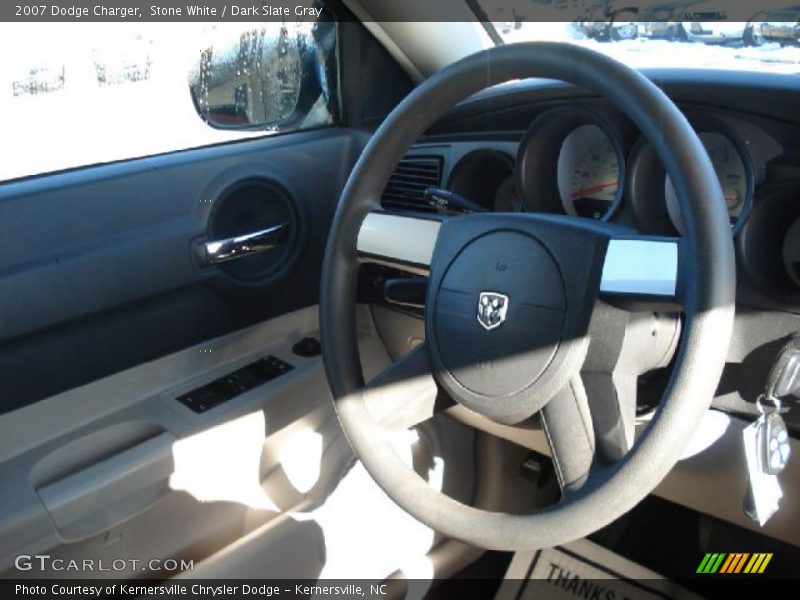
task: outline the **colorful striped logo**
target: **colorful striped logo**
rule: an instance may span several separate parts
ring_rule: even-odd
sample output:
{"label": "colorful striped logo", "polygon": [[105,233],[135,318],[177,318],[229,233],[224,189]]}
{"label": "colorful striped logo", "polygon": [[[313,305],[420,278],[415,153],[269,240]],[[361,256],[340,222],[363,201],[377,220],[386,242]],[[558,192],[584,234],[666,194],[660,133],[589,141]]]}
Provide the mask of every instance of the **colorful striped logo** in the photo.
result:
{"label": "colorful striped logo", "polygon": [[773,553],[706,553],[695,573],[706,574],[763,574],[767,566],[773,557]]}

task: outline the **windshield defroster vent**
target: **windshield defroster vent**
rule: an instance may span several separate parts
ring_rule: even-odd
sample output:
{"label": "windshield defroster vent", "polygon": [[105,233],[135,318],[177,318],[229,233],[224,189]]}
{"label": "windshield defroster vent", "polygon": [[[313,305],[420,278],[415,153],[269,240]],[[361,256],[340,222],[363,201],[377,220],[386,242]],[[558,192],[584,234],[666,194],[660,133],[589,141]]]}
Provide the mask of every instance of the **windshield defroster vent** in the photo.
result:
{"label": "windshield defroster vent", "polygon": [[401,159],[397,167],[389,179],[382,196],[382,205],[385,209],[414,210],[433,211],[423,200],[424,191],[431,187],[440,187],[442,174],[442,156],[414,156]]}

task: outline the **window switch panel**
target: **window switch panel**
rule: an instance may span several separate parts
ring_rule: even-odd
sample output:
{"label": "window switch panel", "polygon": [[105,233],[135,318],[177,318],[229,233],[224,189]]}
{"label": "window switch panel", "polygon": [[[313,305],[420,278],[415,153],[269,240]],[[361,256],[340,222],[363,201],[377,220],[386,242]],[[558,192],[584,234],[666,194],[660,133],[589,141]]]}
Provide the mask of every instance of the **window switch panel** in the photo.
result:
{"label": "window switch panel", "polygon": [[270,355],[247,365],[229,374],[223,376],[211,382],[177,397],[178,401],[197,413],[203,413],[258,386],[268,382],[292,370],[294,366],[274,356]]}

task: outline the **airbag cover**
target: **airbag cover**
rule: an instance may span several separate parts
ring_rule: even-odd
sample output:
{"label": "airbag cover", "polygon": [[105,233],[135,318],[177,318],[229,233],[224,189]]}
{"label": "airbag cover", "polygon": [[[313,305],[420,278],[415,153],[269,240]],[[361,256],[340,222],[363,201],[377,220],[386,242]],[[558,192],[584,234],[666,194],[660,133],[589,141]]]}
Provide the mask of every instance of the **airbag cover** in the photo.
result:
{"label": "airbag cover", "polygon": [[[473,394],[497,398],[515,395],[534,384],[542,375],[554,357],[564,332],[565,294],[563,280],[557,264],[548,250],[535,238],[517,231],[500,230],[486,234],[468,243],[448,266],[436,295],[434,322],[437,351],[444,366],[458,384]],[[502,305],[505,301],[505,320],[498,324],[482,322],[478,315],[482,293]]]}

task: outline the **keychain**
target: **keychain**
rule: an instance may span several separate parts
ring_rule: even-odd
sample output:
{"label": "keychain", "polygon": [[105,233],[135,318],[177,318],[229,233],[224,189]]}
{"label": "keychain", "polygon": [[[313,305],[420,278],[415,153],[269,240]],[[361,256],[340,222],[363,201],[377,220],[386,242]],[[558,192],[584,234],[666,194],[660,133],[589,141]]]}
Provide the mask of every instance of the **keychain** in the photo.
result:
{"label": "keychain", "polygon": [[760,414],[756,421],[743,430],[743,436],[748,482],[748,487],[744,503],[744,511],[749,517],[763,526],[770,517],[777,511],[782,492],[777,476],[787,465],[791,452],[789,435],[784,419],[780,416],[781,404],[780,396],[796,393],[800,384],[800,339],[795,336],[784,346],[770,372],[764,393],[756,399],[756,406]]}
{"label": "keychain", "polygon": [[761,415],[756,422],[756,434],[758,442],[756,449],[761,470],[768,475],[778,475],[785,467],[791,454],[788,433],[785,422],[780,415],[781,402],[776,398],[767,399],[762,396],[757,400],[756,405]]}

